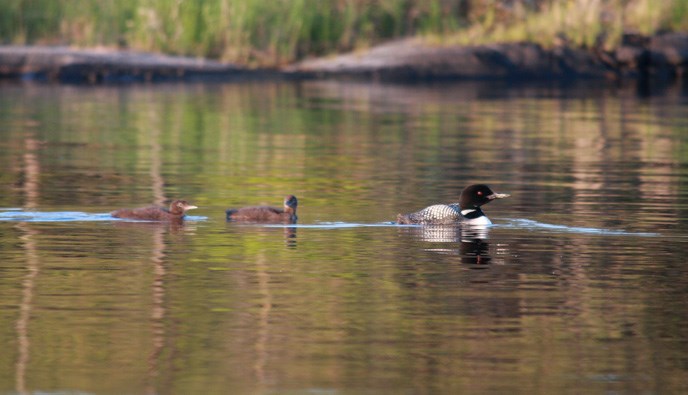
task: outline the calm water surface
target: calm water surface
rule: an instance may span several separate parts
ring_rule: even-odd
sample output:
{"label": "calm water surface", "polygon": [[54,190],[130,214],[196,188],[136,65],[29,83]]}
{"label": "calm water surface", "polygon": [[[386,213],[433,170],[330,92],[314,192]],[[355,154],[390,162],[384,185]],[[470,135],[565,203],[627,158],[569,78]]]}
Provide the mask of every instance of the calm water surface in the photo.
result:
{"label": "calm water surface", "polygon": [[[688,97],[677,87],[649,97],[638,96],[632,87],[515,87],[475,84],[402,86],[310,82],[210,85],[166,85],[122,87],[0,86],[0,253],[0,393],[320,394],[541,393],[667,394],[688,392]],[[456,201],[463,186],[480,181],[513,196],[485,207],[495,225],[481,232],[441,227],[404,227],[391,225],[397,213],[413,211],[433,203]],[[298,227],[242,226],[224,221],[225,208],[251,204],[280,204],[284,194],[296,194],[300,201]],[[183,197],[200,207],[183,227],[111,220],[106,213],[116,208],[142,206]]]}

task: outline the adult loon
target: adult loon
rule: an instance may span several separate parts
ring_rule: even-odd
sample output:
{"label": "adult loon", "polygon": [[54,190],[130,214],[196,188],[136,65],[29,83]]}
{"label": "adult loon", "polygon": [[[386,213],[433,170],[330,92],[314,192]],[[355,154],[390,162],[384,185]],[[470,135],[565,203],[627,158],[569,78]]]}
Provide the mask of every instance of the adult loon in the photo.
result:
{"label": "adult loon", "polygon": [[429,224],[444,225],[461,223],[465,223],[473,225],[488,225],[492,223],[487,216],[483,213],[480,207],[496,199],[500,199],[510,196],[509,194],[501,194],[493,192],[487,185],[481,184],[475,184],[465,188],[462,192],[458,203],[444,204],[440,204],[429,206],[417,212],[403,215],[399,214],[397,217],[397,224]]}

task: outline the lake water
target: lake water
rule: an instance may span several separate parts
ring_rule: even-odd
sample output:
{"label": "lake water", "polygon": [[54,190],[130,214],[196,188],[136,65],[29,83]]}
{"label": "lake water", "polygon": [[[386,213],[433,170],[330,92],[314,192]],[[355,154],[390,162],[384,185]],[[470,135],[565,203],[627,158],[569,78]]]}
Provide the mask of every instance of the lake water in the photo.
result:
{"label": "lake water", "polygon": [[[633,87],[518,85],[468,83],[406,86],[312,81],[308,82],[100,87],[0,84],[0,184],[0,393],[87,394],[307,394],[562,393],[655,394],[688,392],[688,94],[678,86],[643,96]],[[433,203],[457,201],[462,187],[479,182],[513,196],[484,206],[495,225],[479,232],[450,227],[394,226],[395,214],[414,211]],[[257,204],[279,205],[287,193],[300,198],[297,227],[226,224],[225,208]],[[199,206],[183,226],[112,220],[107,213],[117,208],[142,206],[182,197]]]}

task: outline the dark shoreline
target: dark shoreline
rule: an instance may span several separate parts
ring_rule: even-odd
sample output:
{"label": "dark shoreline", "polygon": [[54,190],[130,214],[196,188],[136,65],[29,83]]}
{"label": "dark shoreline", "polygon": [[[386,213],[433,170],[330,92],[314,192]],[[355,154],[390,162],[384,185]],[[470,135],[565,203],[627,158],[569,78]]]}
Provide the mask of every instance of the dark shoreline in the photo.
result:
{"label": "dark shoreline", "polygon": [[275,70],[253,70],[236,65],[205,59],[129,51],[120,51],[108,49],[78,49],[61,46],[54,47],[38,46],[0,46],[0,79],[26,81],[84,84],[131,83],[177,81],[228,81],[252,78],[275,78],[283,74]]}
{"label": "dark shoreline", "polygon": [[0,79],[30,81],[85,84],[184,81],[198,82],[259,80],[346,79],[400,82],[447,80],[496,80],[551,81],[588,79],[613,81],[633,79],[654,79],[666,81],[682,78],[688,67],[688,33],[668,33],[649,37],[626,35],[619,47],[611,51],[582,49],[562,46],[547,50],[536,44],[524,43],[471,46],[432,46],[415,39],[400,40],[374,47],[369,50],[330,57],[308,60],[280,69],[255,69],[203,59],[127,51],[31,46],[0,46]]}
{"label": "dark shoreline", "polygon": [[287,70],[310,74],[319,78],[344,78],[371,79],[385,81],[444,80],[502,80],[547,81],[593,79],[615,81],[633,79],[656,79],[665,81],[682,77],[688,67],[688,34],[672,33],[647,37],[627,34],[619,47],[611,51],[575,48],[562,45],[551,49],[546,49],[536,44],[528,43],[498,44],[475,46],[431,46],[413,39],[393,42],[375,47],[366,52],[341,55],[335,57],[309,60],[290,66]]}

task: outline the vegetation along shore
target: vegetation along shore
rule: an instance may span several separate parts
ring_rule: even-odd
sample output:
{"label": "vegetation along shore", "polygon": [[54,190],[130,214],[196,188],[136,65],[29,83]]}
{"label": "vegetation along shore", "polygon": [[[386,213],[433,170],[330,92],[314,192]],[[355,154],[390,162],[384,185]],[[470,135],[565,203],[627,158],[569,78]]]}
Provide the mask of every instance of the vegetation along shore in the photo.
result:
{"label": "vegetation along shore", "polygon": [[613,78],[644,75],[681,76],[688,61],[688,19],[688,0],[428,0],[255,0],[238,2],[229,0],[105,0],[97,2],[66,0],[8,0],[0,10],[0,35],[4,45],[0,51],[0,76],[9,77],[86,81],[150,80],[211,77],[217,78],[262,76],[287,77],[349,76],[384,79],[530,77],[535,78]]}

